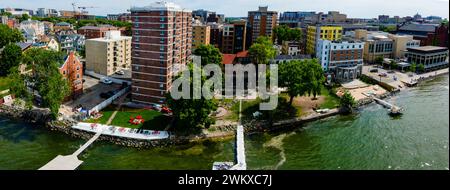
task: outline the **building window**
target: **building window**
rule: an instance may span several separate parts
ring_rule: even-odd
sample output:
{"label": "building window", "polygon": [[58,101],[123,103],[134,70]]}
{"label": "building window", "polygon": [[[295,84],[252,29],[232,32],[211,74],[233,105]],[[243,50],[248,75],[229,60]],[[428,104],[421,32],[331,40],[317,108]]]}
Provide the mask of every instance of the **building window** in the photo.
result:
{"label": "building window", "polygon": [[79,73],[78,75],[77,73],[77,79],[81,78],[80,77]]}

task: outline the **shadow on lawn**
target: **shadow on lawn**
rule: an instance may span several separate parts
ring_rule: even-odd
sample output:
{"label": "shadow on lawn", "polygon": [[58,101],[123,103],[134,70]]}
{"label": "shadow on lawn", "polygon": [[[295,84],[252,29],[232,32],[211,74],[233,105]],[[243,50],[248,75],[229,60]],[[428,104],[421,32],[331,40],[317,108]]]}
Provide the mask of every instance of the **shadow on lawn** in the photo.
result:
{"label": "shadow on lawn", "polygon": [[242,118],[243,122],[248,121],[253,119],[253,113],[257,112],[258,111],[262,113],[262,117],[259,117],[260,120],[264,120],[275,121],[288,118],[292,118],[297,117],[297,115],[298,109],[290,105],[289,104],[285,97],[278,97],[278,104],[276,109],[274,110],[260,110],[259,107],[259,103],[263,102],[262,101],[258,101],[258,103],[253,104],[247,107],[243,108],[242,113]]}
{"label": "shadow on lawn", "polygon": [[159,115],[150,120],[146,120],[139,129],[150,130],[164,130],[170,123],[171,117],[163,115]]}

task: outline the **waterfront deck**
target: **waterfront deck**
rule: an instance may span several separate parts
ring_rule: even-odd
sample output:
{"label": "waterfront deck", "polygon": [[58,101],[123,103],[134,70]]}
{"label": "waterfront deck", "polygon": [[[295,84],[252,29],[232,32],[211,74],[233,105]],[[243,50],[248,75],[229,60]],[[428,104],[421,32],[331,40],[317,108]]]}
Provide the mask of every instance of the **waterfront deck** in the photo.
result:
{"label": "waterfront deck", "polygon": [[59,155],[45,165],[38,169],[41,170],[74,170],[78,168],[78,167],[84,162],[80,160],[79,161],[78,156],[96,140],[99,138],[102,133],[98,132],[90,139],[76,151],[71,155],[64,156],[60,155]]}
{"label": "waterfront deck", "polygon": [[102,131],[102,134],[105,135],[134,139],[145,140],[152,140],[165,139],[169,138],[169,133],[166,131],[143,130],[142,133],[136,133],[137,129],[126,128],[106,125],[91,123],[85,123],[81,122],[76,125],[72,126],[72,128],[84,131],[95,133]]}

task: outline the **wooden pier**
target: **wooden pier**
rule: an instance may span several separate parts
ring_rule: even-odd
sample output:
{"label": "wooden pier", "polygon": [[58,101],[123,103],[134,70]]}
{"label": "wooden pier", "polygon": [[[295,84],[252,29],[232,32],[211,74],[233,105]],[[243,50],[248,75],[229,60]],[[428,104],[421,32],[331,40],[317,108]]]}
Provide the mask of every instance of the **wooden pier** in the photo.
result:
{"label": "wooden pier", "polygon": [[89,140],[82,146],[76,151],[73,154],[65,156],[59,155],[45,165],[38,169],[41,170],[74,170],[78,168],[78,167],[84,162],[78,159],[78,155],[80,154],[96,140],[97,140],[102,133],[98,132]]}

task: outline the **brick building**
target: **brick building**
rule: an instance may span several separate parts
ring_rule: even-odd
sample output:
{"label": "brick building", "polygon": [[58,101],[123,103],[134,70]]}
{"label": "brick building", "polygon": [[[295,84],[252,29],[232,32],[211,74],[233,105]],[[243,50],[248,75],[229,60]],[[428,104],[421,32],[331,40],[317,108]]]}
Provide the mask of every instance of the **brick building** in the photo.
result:
{"label": "brick building", "polygon": [[118,28],[113,26],[107,25],[104,25],[100,26],[84,26],[78,29],[77,32],[78,34],[83,35],[84,35],[86,39],[101,38],[105,37],[107,31],[116,30],[118,30]]}
{"label": "brick building", "polygon": [[59,69],[61,74],[67,79],[69,79],[69,83],[71,91],[71,92],[70,96],[66,98],[67,100],[71,99],[75,99],[79,97],[83,92],[83,84],[82,80],[83,78],[83,65],[80,61],[75,55],[74,52],[70,52],[68,56],[66,57],[64,62],[60,67]]}
{"label": "brick building", "polygon": [[148,6],[142,7],[132,7],[131,10],[133,24],[132,28],[133,32],[132,47],[132,100],[139,103],[164,103],[165,99],[165,95],[171,87],[172,83],[172,79],[189,61],[191,53],[192,39],[192,12],[182,8],[174,3],[162,2],[156,2]]}

